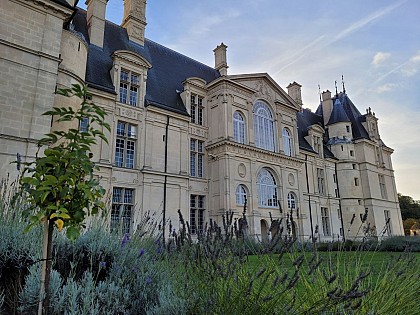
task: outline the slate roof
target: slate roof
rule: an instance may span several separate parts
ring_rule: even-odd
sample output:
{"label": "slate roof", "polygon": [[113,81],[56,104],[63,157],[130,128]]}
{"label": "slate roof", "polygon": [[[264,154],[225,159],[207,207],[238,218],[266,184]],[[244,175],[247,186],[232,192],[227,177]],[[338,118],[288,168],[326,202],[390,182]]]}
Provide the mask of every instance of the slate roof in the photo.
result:
{"label": "slate roof", "polygon": [[[89,86],[111,93],[115,93],[115,89],[111,80],[110,71],[112,67],[112,54],[118,50],[126,50],[134,52],[146,59],[153,66],[148,71],[148,76],[146,89],[145,106],[152,105],[188,116],[188,113],[180,97],[178,92],[183,90],[182,82],[191,77],[198,77],[204,80],[208,83],[220,77],[220,73],[215,69],[190,58],[145,38],[145,44],[142,46],[129,40],[126,29],[107,20],[105,24],[104,40],[103,49],[90,43],[89,48],[86,73],[86,81]],[[86,11],[79,8],[73,20],[74,29],[82,34],[89,44],[89,38],[86,19]]]}
{"label": "slate roof", "polygon": [[343,107],[339,98],[336,98],[334,102],[333,109],[329,120],[327,124],[328,125],[329,125],[341,122],[350,122],[350,121]]}
{"label": "slate roof", "polygon": [[[365,115],[362,115],[356,107],[352,102],[346,93],[340,92],[339,94],[333,97],[333,101],[335,105],[337,98],[342,105],[337,107],[336,111],[337,111],[335,115],[338,117],[343,117],[347,116],[347,117],[351,123],[352,131],[352,138],[356,140],[361,138],[370,139],[368,133],[362,124],[362,123],[366,121]],[[322,117],[322,104],[320,104],[315,113]],[[330,119],[327,125],[330,124],[331,118]]]}

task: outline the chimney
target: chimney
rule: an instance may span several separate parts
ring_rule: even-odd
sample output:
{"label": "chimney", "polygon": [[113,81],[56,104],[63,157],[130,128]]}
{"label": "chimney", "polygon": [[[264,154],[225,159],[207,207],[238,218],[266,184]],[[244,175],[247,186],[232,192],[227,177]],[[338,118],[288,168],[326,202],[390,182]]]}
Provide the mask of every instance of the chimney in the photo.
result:
{"label": "chimney", "polygon": [[333,102],[331,97],[331,93],[329,90],[322,92],[322,108],[323,114],[324,126],[326,126],[329,121],[333,108]]}
{"label": "chimney", "polygon": [[107,0],[88,0],[84,3],[87,5],[87,21],[90,43],[103,48],[103,44],[105,24],[105,15]]}
{"label": "chimney", "polygon": [[301,106],[303,105],[302,103],[301,88],[302,86],[296,82],[294,80],[294,82],[289,84],[287,87],[288,91],[288,95],[299,105]]}
{"label": "chimney", "polygon": [[219,71],[222,76],[226,76],[228,67],[227,62],[226,52],[227,46],[222,43],[213,50],[215,55],[215,69]]}
{"label": "chimney", "polygon": [[128,35],[130,40],[144,46],[145,32],[146,24],[146,0],[124,0],[124,14],[123,21],[121,26],[126,28]]}

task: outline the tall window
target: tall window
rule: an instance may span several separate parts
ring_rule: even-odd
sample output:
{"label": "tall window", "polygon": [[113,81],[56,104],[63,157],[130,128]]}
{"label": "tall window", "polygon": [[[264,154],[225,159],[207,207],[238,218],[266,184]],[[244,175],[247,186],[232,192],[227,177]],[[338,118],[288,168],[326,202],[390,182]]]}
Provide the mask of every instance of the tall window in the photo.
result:
{"label": "tall window", "polygon": [[390,217],[390,211],[388,210],[384,210],[385,226],[387,235],[390,236],[392,235],[392,229]]}
{"label": "tall window", "polygon": [[322,143],[321,138],[317,136],[313,136],[314,147],[313,147],[316,152],[321,156],[322,152],[321,147]]}
{"label": "tall window", "polygon": [[120,73],[120,79],[119,98],[119,102],[133,106],[137,106],[138,102],[139,80],[139,75],[124,69]]}
{"label": "tall window", "polygon": [[290,156],[292,155],[292,141],[290,133],[288,129],[287,128],[283,128],[282,134],[283,140],[283,146],[284,154]]}
{"label": "tall window", "polygon": [[204,199],[205,197],[201,195],[191,195],[190,198],[190,228],[191,234],[203,233],[205,214]]}
{"label": "tall window", "polygon": [[111,231],[120,230],[124,233],[130,233],[132,212],[134,207],[134,189],[120,188],[114,187],[113,190],[112,200],[111,223]]}
{"label": "tall window", "polygon": [[196,124],[203,125],[203,97],[199,96],[195,94],[191,94],[191,122]]}
{"label": "tall window", "polygon": [[288,209],[293,210],[295,210],[297,208],[296,205],[296,197],[294,193],[290,192],[289,194],[288,192]]}
{"label": "tall window", "polygon": [[382,200],[383,199],[387,199],[387,195],[385,179],[384,175],[380,175],[380,174],[378,175],[379,179],[379,183],[381,195]]}
{"label": "tall window", "polygon": [[245,142],[245,122],[243,116],[237,111],[236,110],[233,116],[234,128],[234,138],[235,142],[241,143],[244,144]]}
{"label": "tall window", "polygon": [[244,205],[245,203],[246,197],[247,199],[246,189],[244,185],[239,185],[236,190],[236,204],[239,205]]}
{"label": "tall window", "polygon": [[204,142],[196,139],[191,139],[190,142],[190,175],[196,177],[203,177],[203,165],[204,149],[203,151]]}
{"label": "tall window", "polygon": [[330,236],[331,234],[330,225],[328,208],[321,207],[321,218],[323,231],[323,235],[326,236]]}
{"label": "tall window", "polygon": [[326,195],[325,179],[324,170],[320,168],[317,168],[317,172],[318,186],[318,190],[320,195]]}
{"label": "tall window", "polygon": [[85,117],[84,117],[80,120],[79,125],[79,130],[82,132],[87,132],[89,127],[89,118]]}
{"label": "tall window", "polygon": [[275,207],[279,206],[277,201],[278,199],[277,186],[274,177],[268,169],[262,168],[259,173],[257,177],[258,197],[259,206],[266,207]]}
{"label": "tall window", "polygon": [[126,122],[118,121],[117,126],[117,133],[115,153],[115,165],[119,167],[134,168],[136,141],[136,126],[133,125]]}
{"label": "tall window", "polygon": [[274,122],[272,114],[267,104],[261,101],[257,101],[254,106],[254,123],[255,145],[259,148],[272,151],[276,150],[275,149],[274,130]]}

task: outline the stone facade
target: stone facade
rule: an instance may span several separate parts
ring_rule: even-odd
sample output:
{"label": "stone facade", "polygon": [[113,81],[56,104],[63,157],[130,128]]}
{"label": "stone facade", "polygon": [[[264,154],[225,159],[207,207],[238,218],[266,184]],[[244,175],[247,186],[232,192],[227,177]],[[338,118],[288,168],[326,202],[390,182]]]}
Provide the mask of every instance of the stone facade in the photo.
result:
{"label": "stone facade", "polygon": [[[245,210],[248,223],[247,233],[261,240],[268,240],[276,231],[270,228],[271,220],[280,219],[284,230],[302,240],[316,239],[326,241],[360,238],[367,235],[378,237],[403,234],[391,158],[392,150],[384,145],[379,135],[377,117],[369,109],[358,126],[334,112],[337,100],[349,101],[344,91],[332,97],[328,91],[323,94],[323,102],[316,114],[302,108],[301,87],[296,81],[289,85],[287,93],[267,74],[228,75],[225,44],[215,48],[215,69],[203,65],[144,38],[146,3],[142,1],[127,0],[122,27],[105,21],[106,0],[89,0],[87,12],[73,7],[73,3],[62,0],[50,1],[1,0],[0,23],[0,68],[3,74],[0,80],[0,176],[17,176],[17,171],[8,162],[15,160],[18,152],[25,160],[34,158],[37,140],[45,133],[60,126],[41,114],[54,106],[78,106],[77,101],[53,95],[55,88],[68,87],[75,83],[87,83],[94,102],[105,109],[112,132],[105,131],[109,143],[99,140],[94,150],[94,159],[100,168],[98,175],[108,192],[111,210],[110,226],[114,228],[120,223],[125,231],[134,231],[145,213],[150,211],[171,221],[174,228],[179,229],[178,209],[197,234],[209,218],[221,223],[223,214],[231,210],[238,219]],[[114,40],[109,42],[106,37],[112,33]],[[359,129],[365,133],[356,137]]]}

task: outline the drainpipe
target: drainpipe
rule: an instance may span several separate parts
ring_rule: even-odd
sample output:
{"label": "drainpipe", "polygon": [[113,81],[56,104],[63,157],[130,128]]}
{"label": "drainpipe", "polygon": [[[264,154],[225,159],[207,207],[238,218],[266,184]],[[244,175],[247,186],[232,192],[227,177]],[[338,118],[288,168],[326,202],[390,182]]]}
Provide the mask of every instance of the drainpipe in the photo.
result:
{"label": "drainpipe", "polygon": [[308,172],[308,168],[307,164],[308,158],[307,154],[305,154],[305,159],[306,181],[308,194],[309,202],[309,210],[310,220],[311,232],[312,242],[315,243],[313,225],[312,213],[311,204],[311,198],[309,190],[309,185]]}
{"label": "drainpipe", "polygon": [[162,234],[163,242],[165,245],[165,241],[166,221],[166,209],[167,189],[167,174],[168,154],[168,139],[169,119],[169,115],[167,115],[167,120],[165,130],[165,145],[164,166],[164,174],[165,172],[164,179],[164,186],[163,207],[163,232]]}
{"label": "drainpipe", "polygon": [[336,183],[336,187],[338,194],[339,202],[339,206],[341,226],[343,234],[343,242],[345,242],[345,233],[343,221],[343,216],[341,204],[341,200],[338,181],[337,167],[337,163],[335,163],[335,171]]}

